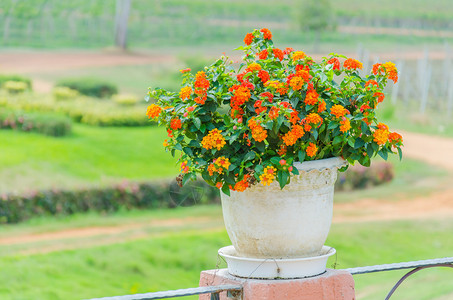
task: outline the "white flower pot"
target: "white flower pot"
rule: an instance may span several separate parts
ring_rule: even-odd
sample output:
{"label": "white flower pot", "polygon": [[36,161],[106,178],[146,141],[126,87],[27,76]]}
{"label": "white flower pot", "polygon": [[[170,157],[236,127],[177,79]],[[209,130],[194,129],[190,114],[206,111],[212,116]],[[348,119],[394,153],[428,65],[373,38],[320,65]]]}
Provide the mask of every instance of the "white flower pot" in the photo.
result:
{"label": "white flower pot", "polygon": [[296,258],[311,257],[320,255],[331,225],[333,205],[334,184],[337,178],[337,169],[347,164],[342,158],[331,158],[300,163],[295,164],[301,175],[291,176],[291,182],[281,190],[276,180],[269,186],[264,186],[258,183],[242,192],[231,192],[231,196],[221,195],[223,214],[226,229],[238,256],[254,258]]}

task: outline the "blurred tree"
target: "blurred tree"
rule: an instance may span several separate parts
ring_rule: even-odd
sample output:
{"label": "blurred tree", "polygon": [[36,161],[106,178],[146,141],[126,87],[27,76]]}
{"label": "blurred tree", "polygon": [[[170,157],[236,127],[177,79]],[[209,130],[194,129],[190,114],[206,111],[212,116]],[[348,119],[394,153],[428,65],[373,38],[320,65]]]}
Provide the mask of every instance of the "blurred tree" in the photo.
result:
{"label": "blurred tree", "polygon": [[333,9],[330,0],[301,0],[301,8],[298,15],[298,20],[302,30],[306,30],[314,33],[314,50],[317,51],[319,50],[319,45],[322,32],[328,30],[332,30],[335,28],[334,15]]}
{"label": "blurred tree", "polygon": [[127,46],[127,29],[130,11],[131,4],[131,0],[117,0],[116,3],[115,29],[115,45],[121,49],[125,50]]}

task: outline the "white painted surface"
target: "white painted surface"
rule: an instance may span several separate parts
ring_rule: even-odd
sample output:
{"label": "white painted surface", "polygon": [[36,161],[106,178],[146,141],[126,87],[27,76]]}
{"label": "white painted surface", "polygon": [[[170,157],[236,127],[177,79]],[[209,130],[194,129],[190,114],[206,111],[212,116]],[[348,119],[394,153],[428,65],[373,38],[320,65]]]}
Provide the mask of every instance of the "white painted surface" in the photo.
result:
{"label": "white painted surface", "polygon": [[233,246],[227,246],[218,250],[219,255],[225,258],[228,266],[228,272],[232,275],[245,278],[270,279],[280,279],[301,278],[310,277],[322,274],[326,271],[326,266],[328,258],[336,253],[335,249],[327,246],[323,246],[319,256],[305,258],[285,259],[270,259],[246,258],[238,256]]}
{"label": "white painted surface", "polygon": [[331,158],[327,159],[300,163],[296,165],[301,175],[291,177],[291,183],[281,190],[276,180],[269,186],[263,186],[259,183],[242,192],[231,192],[231,196],[221,195],[224,220],[228,234],[238,256],[256,258],[271,258],[275,259],[313,257],[319,255],[329,232],[332,218],[334,184],[337,178],[337,169],[346,164],[342,158]]}

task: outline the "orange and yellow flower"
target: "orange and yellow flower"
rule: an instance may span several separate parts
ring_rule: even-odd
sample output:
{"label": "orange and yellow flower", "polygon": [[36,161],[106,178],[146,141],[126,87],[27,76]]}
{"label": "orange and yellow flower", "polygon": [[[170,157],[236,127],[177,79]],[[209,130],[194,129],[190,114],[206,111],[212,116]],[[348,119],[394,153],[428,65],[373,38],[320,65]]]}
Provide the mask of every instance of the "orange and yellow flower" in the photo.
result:
{"label": "orange and yellow flower", "polygon": [[296,91],[301,89],[304,83],[304,81],[302,77],[296,76],[290,79],[289,84],[290,85],[292,89]]}
{"label": "orange and yellow flower", "polygon": [[264,168],[263,174],[259,176],[261,184],[265,186],[268,185],[269,185],[274,181],[277,169],[276,168],[272,166],[269,166]]}
{"label": "orange and yellow flower", "polygon": [[205,136],[203,138],[201,142],[202,146],[206,149],[209,150],[215,148],[218,150],[222,149],[225,144],[226,144],[225,140],[221,133],[222,131],[217,129],[213,129]]}
{"label": "orange and yellow flower", "polygon": [[316,155],[318,148],[314,143],[310,142],[308,148],[307,146],[306,152],[309,157],[314,157]]}
{"label": "orange and yellow flower", "polygon": [[322,117],[316,113],[310,113],[305,119],[307,124],[312,124],[316,125],[317,124],[321,125],[323,121]]}
{"label": "orange and yellow flower", "polygon": [[257,63],[251,63],[246,70],[250,72],[257,71],[261,70],[262,69],[261,65],[260,65]]}
{"label": "orange and yellow flower", "polygon": [[159,106],[155,104],[151,104],[147,109],[147,114],[148,118],[157,118],[160,114],[162,110],[163,109]]}
{"label": "orange and yellow flower", "polygon": [[185,101],[184,100],[189,98],[192,93],[192,88],[190,86],[186,86],[182,88],[181,89],[179,95],[181,99],[181,100]]}
{"label": "orange and yellow flower", "polygon": [[385,126],[379,126],[379,124],[378,123],[378,127],[373,134],[373,141],[374,141],[379,145],[383,145],[388,141],[389,135],[388,127],[384,124],[381,124]]}
{"label": "orange and yellow flower", "polygon": [[403,141],[403,139],[401,135],[395,132],[393,132],[389,134],[388,139],[390,143],[395,144],[402,143]]}
{"label": "orange and yellow flower", "polygon": [[264,39],[268,39],[268,40],[272,39],[272,34],[270,30],[266,28],[263,28],[259,31],[263,33],[263,37]]}
{"label": "orange and yellow flower", "polygon": [[299,138],[300,138],[305,134],[304,129],[301,125],[293,125],[290,131],[288,131],[284,136],[283,134],[282,139],[285,145],[287,146],[291,146],[295,144]]}
{"label": "orange and yellow flower", "polygon": [[182,123],[180,119],[176,118],[177,119],[172,119],[170,123],[170,127],[174,130],[177,130],[181,128],[182,127]]}
{"label": "orange and yellow flower", "polygon": [[247,33],[244,39],[244,42],[246,45],[250,45],[253,41],[255,37],[254,36],[252,33]]}
{"label": "orange and yellow flower", "polygon": [[253,139],[258,142],[264,141],[267,137],[267,131],[260,125],[261,124],[254,119],[256,118],[252,118],[248,121],[248,125],[251,130]]}
{"label": "orange and yellow flower", "polygon": [[239,181],[235,184],[234,189],[235,191],[242,192],[249,187],[248,177],[249,179],[250,175],[247,174],[245,174],[243,179]]}
{"label": "orange and yellow flower", "polygon": [[343,64],[344,68],[350,70],[361,69],[363,68],[363,64],[357,60],[350,58],[348,58]]}
{"label": "orange and yellow flower", "polygon": [[315,90],[311,90],[307,92],[304,102],[307,105],[314,105],[318,102],[319,96],[319,95]]}
{"label": "orange and yellow flower", "polygon": [[340,121],[340,131],[344,133],[348,131],[351,127],[349,118],[344,120]]}
{"label": "orange and yellow flower", "polygon": [[291,56],[294,62],[295,61],[300,60],[305,58],[306,56],[306,54],[302,51],[294,51]]}
{"label": "orange and yellow flower", "polygon": [[345,116],[348,112],[349,111],[342,106],[342,105],[337,104],[333,106],[332,105],[330,113],[338,118]]}
{"label": "orange and yellow flower", "polygon": [[386,73],[388,78],[391,79],[395,84],[398,80],[398,73],[395,64],[391,62],[387,62],[383,64],[382,65]]}

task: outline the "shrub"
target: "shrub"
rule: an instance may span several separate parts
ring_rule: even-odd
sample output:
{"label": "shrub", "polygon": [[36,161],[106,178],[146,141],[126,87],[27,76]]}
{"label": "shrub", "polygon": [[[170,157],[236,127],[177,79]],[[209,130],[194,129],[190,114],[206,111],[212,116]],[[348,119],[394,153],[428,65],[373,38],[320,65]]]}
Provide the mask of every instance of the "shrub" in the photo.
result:
{"label": "shrub", "polygon": [[55,103],[55,100],[51,98],[33,97],[26,97],[22,95],[9,95],[5,97],[0,97],[0,105],[14,110],[53,112],[66,115],[73,119],[76,122],[98,126],[146,126],[156,124],[149,121],[144,113],[145,104],[132,106],[122,106],[112,101],[103,101],[84,96],[80,96],[74,99],[69,99]]}
{"label": "shrub", "polygon": [[10,93],[16,94],[19,93],[25,92],[27,89],[27,84],[23,82],[17,81],[7,81],[3,84],[3,88]]}
{"label": "shrub", "polygon": [[113,97],[114,102],[120,105],[125,106],[132,106],[137,104],[138,102],[138,101],[137,97],[133,95],[123,94],[118,94]]}
{"label": "shrub", "polygon": [[55,87],[53,91],[53,95],[55,99],[55,100],[59,101],[72,99],[76,98],[79,94],[80,93],[76,90],[66,87]]}
{"label": "shrub", "polygon": [[24,112],[0,109],[0,128],[5,129],[12,129],[29,132],[35,132],[46,135],[57,137],[67,135],[71,132],[71,120],[67,117],[53,114],[31,113],[24,113]]}
{"label": "shrub", "polygon": [[76,90],[80,93],[84,95],[96,97],[101,98],[106,98],[110,97],[118,92],[117,88],[114,84],[95,78],[72,78],[68,79],[64,79],[60,81],[55,85],[58,87],[67,87],[71,89]]}
{"label": "shrub", "polygon": [[219,190],[209,186],[202,181],[196,181],[182,188],[178,187],[175,181],[170,183],[158,182],[139,183],[125,182],[110,187],[73,190],[50,190],[37,192],[26,195],[3,195],[0,199],[0,223],[16,223],[35,216],[50,215],[68,215],[83,212],[93,211],[110,213],[123,209],[128,209],[136,208],[141,209],[174,208],[180,206],[189,206],[201,204],[219,203]]}
{"label": "shrub", "polygon": [[31,79],[17,75],[0,75],[0,86],[1,86],[8,81],[11,81],[22,82],[26,84],[28,90],[31,90],[32,88],[32,83]]}
{"label": "shrub", "polygon": [[377,162],[372,164],[369,168],[359,165],[350,166],[347,171],[343,173],[339,173],[339,177],[336,183],[335,189],[339,190],[347,190],[362,189],[367,188],[389,182],[394,178],[393,164],[386,162]]}

